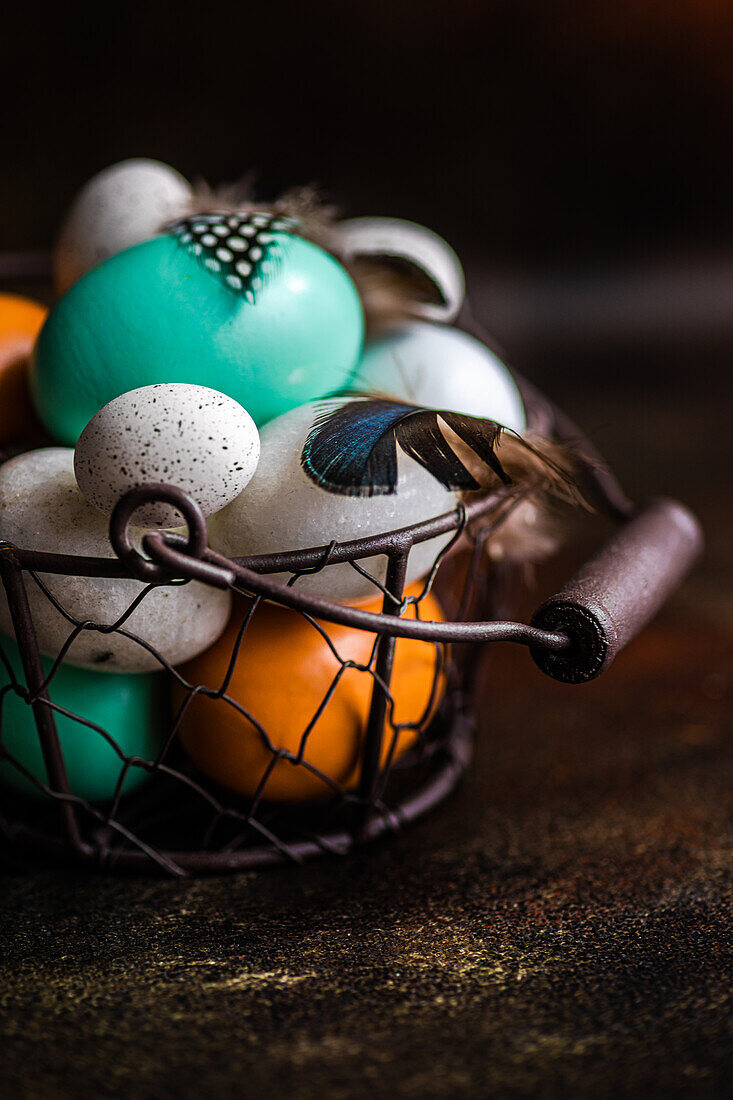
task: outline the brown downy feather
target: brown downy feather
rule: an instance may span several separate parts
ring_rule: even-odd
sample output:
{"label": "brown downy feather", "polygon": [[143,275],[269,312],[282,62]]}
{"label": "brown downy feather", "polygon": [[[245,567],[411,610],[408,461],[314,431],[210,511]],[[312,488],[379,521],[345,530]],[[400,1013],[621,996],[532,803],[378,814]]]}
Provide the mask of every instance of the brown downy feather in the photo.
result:
{"label": "brown downy feather", "polygon": [[254,173],[249,173],[236,182],[212,188],[204,181],[197,181],[189,203],[185,212],[186,216],[208,213],[231,213],[248,211],[280,214],[298,220],[301,235],[331,251],[335,243],[334,227],[338,214],[337,209],[322,200],[316,188],[311,186],[291,189],[275,200],[264,202],[256,201],[254,195],[256,177]]}
{"label": "brown downy feather", "polygon": [[[590,509],[578,486],[578,476],[584,465],[584,459],[569,446],[528,433],[524,438],[504,431],[496,444],[497,459],[521,497],[486,543],[487,554],[493,561],[505,559],[530,564],[539,563],[557,551],[565,539],[568,525],[562,514],[569,508]],[[477,491],[463,494],[466,501],[474,500],[496,490],[501,484],[496,474],[446,425],[441,427],[451,446],[482,488]],[[490,514],[484,519],[476,521],[479,527],[484,523],[493,523],[495,517]]]}
{"label": "brown downy feather", "polygon": [[254,208],[253,192],[255,177],[253,173],[248,173],[233,183],[212,187],[202,179],[196,180],[184,213],[186,217],[208,213],[231,213]]}

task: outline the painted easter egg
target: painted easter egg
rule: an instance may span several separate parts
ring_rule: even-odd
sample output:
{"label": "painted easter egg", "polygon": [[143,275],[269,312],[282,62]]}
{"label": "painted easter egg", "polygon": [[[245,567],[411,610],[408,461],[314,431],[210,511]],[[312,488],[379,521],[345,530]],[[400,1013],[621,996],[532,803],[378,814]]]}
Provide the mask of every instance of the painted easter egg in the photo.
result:
{"label": "painted easter egg", "polygon": [[[270,800],[303,800],[327,797],[334,789],[319,773],[348,790],[358,785],[361,754],[374,679],[369,672],[352,666],[343,671],[327,704],[310,731],[308,727],[342,666],[319,631],[298,613],[276,605],[261,604],[249,624],[226,694],[250,714],[252,722],[226,701],[197,694],[185,710],[180,729],[181,742],[197,767],[216,782],[250,797],[256,793],[276,750],[298,755],[306,733],[302,765],[282,758],[273,768],[261,793]],[[391,694],[394,701],[393,723],[425,724],[440,698],[443,686],[439,649],[435,644],[411,639],[396,640]],[[226,674],[242,615],[235,614],[226,633],[214,647],[181,670],[189,682],[218,688]],[[367,666],[374,646],[374,634],[349,627],[322,623],[340,658]],[[420,602],[420,619],[443,621],[438,600],[429,595]],[[394,744],[395,759],[415,743],[418,734],[414,728],[401,730]],[[394,741],[394,727],[386,721],[381,756],[384,766]],[[173,702],[178,709],[186,697],[186,691],[176,684]],[[367,609],[378,612],[382,602],[374,601]],[[415,618],[414,605],[410,605],[405,617]],[[270,741],[270,749],[258,725]]]}
{"label": "painted easter egg", "polygon": [[28,385],[28,362],[35,340],[48,312],[45,306],[30,299],[11,294],[0,294],[0,447],[36,437],[43,432],[32,405]]}
{"label": "painted easter egg", "polygon": [[156,160],[137,158],[114,164],[92,177],[79,192],[66,216],[57,242],[54,259],[54,281],[58,293],[62,294],[89,270],[114,254],[158,235],[169,222],[185,213],[192,199],[192,189],[186,180],[174,169]]}
{"label": "painted easter egg", "polygon": [[124,392],[157,383],[174,382],[208,385],[244,405],[258,426],[303,402],[345,387],[359,357],[363,335],[363,311],[356,287],[344,267],[318,246],[293,234],[290,223],[274,215],[246,213],[238,215],[202,215],[181,221],[171,233],[118,253],[85,275],[55,306],[40,334],[31,371],[32,392],[39,416],[58,440],[73,445],[88,421],[106,404]]}
{"label": "painted easter egg", "polygon": [[[343,398],[307,404],[282,415],[262,430],[260,463],[252,479],[236,500],[209,520],[210,546],[230,558],[327,545],[333,540],[343,542],[387,532],[443,514],[455,508],[458,498],[401,449],[396,457],[397,469],[396,491],[390,494],[354,496],[325,491],[305,472],[302,462],[303,447],[315,423],[328,410],[344,407]],[[376,586],[347,563],[326,566],[321,572],[299,578],[296,586],[306,592],[339,600],[361,600],[373,598]],[[451,539],[449,533],[414,546],[410,554],[408,576],[410,582],[428,572],[441,548]],[[387,560],[383,554],[363,559],[358,563],[380,582],[384,584]],[[288,581],[289,574],[278,574],[278,579]]]}
{"label": "painted easter egg", "polygon": [[[167,679],[161,674],[108,676],[62,664],[56,671],[49,687],[49,697],[54,704],[104,729],[125,755],[153,762],[165,739]],[[72,795],[94,802],[108,800],[114,796],[124,761],[99,732],[55,710],[54,715]],[[16,692],[9,690],[3,697],[0,743],[8,754],[42,783],[49,784],[32,709]],[[45,797],[10,759],[0,763],[0,777],[4,783],[24,793]],[[4,635],[0,637],[0,649],[12,668],[15,679],[23,687],[25,683],[19,651],[14,640]],[[125,778],[122,793],[128,793],[144,782],[149,773],[141,767],[131,766]],[[0,661],[0,692],[11,682],[5,662]],[[45,674],[51,671],[52,661],[43,659]]]}
{"label": "painted easter egg", "polygon": [[366,347],[350,387],[358,392],[382,394],[419,405],[452,410],[490,419],[521,434],[526,428],[526,415],[519,391],[510,373],[498,357],[479,341],[458,330],[425,322],[412,322],[387,333]]}
{"label": "painted easter egg", "polygon": [[[75,447],[74,466],[77,483],[88,501],[109,516],[123,493],[152,481],[181,488],[198,503],[205,515],[210,515],[234,500],[252,477],[259,457],[259,433],[249,413],[237,402],[214,389],[180,383],[147,386],[119,396],[98,412],[84,429]],[[174,527],[182,525],[183,517],[174,507],[162,503],[143,506],[135,513],[134,522],[139,526]]]}
{"label": "painted easter egg", "polygon": [[[24,549],[113,559],[115,555],[109,542],[107,517],[87,502],[75,482],[72,449],[46,448],[21,454],[0,466],[0,538]],[[213,643],[224,630],[230,611],[230,593],[195,582],[183,585],[166,585],[151,589],[124,623],[124,629],[156,649],[172,666],[192,658]],[[40,574],[40,579],[67,612],[77,620],[110,626],[121,617],[146,586],[138,580]],[[65,659],[70,663],[105,672],[144,672],[160,670],[160,662],[139,643],[120,634],[84,629],[73,642]],[[28,576],[27,581],[28,598],[41,652],[50,657],[57,656],[74,627]],[[14,634],[4,591],[0,595],[0,632]]]}

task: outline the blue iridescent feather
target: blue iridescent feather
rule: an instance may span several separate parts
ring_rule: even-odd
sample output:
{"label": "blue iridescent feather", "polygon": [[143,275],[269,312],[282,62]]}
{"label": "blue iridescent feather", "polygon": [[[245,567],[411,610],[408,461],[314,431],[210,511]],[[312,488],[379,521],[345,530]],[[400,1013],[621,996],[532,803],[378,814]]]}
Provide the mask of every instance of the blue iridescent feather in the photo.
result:
{"label": "blue iridescent feather", "polygon": [[495,447],[504,428],[495,422],[450,411],[430,409],[381,398],[365,398],[346,402],[340,406],[327,408],[317,418],[305,442],[300,462],[308,477],[326,491],[352,496],[390,495],[396,492],[398,479],[397,446],[429,472],[449,490],[478,490],[479,485],[453,449],[440,427],[440,419],[493,470],[504,484],[511,482],[495,455]]}

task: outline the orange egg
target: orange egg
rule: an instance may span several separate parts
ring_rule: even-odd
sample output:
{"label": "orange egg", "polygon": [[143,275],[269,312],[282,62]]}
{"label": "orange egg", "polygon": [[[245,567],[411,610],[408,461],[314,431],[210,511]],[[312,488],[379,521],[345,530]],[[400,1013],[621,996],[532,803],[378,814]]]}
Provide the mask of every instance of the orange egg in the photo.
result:
{"label": "orange egg", "polygon": [[0,294],[0,447],[38,436],[43,430],[32,406],[28,387],[28,362],[35,340],[48,312],[46,307],[32,300],[12,294]]}
{"label": "orange egg", "polygon": [[[369,672],[353,667],[343,667],[317,629],[297,612],[274,604],[260,604],[247,628],[227,693],[250,714],[252,722],[224,700],[196,695],[186,709],[179,732],[184,746],[196,766],[215,781],[246,796],[253,796],[274,756],[256,723],[263,728],[274,749],[298,755],[307,730],[331,686],[336,683],[325,707],[307,734],[302,760],[348,790],[358,785],[361,756],[374,678]],[[420,723],[433,712],[445,684],[437,645],[412,639],[397,639],[391,692],[394,702],[393,723]],[[306,800],[327,796],[334,788],[309,768],[282,758],[272,767],[262,795],[269,800]],[[217,689],[223,682],[246,606],[240,604],[222,638],[212,648],[180,669],[189,682]],[[342,659],[365,665],[370,661],[375,635],[351,627],[320,623]],[[443,621],[442,610],[431,594],[420,602],[420,619]],[[400,730],[393,756],[404,753],[417,739],[417,729]],[[380,764],[385,765],[394,738],[387,711]],[[179,707],[188,694],[176,684],[173,701]],[[362,608],[378,612],[381,600]],[[415,619],[415,606],[411,606],[404,617]],[[438,674],[438,691],[432,691]],[[418,586],[407,591],[417,595]]]}

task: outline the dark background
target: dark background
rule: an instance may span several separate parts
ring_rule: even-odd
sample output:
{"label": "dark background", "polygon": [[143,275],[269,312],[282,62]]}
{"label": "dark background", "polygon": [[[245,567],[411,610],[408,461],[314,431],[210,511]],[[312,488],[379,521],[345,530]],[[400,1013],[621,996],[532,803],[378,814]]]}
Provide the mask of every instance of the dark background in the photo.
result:
{"label": "dark background", "polygon": [[316,180],[350,211],[392,212],[425,220],[466,248],[513,262],[562,262],[692,246],[717,247],[731,242],[733,174],[730,149],[733,126],[732,5],[710,0],[638,0],[609,4],[567,0],[422,3],[417,0],[379,0],[369,4],[145,4],[55,5],[48,11],[23,5],[4,15],[5,149],[1,232],[7,245],[46,244],[75,189],[97,169],[131,154],[157,157],[216,183],[255,168],[269,188]]}
{"label": "dark background", "polygon": [[[154,156],[215,184],[258,169],[262,194],[313,180],[349,214],[394,214],[425,222],[451,240],[466,264],[474,307],[516,362],[585,427],[636,497],[662,492],[683,498],[700,514],[708,540],[705,561],[658,621],[592,686],[571,688],[544,680],[523,651],[501,651],[482,679],[477,755],[460,793],[409,833],[354,857],[275,872],[179,883],[10,865],[0,888],[0,1020],[5,1041],[0,1096],[37,1098],[289,1095],[294,1098],[595,1097],[721,1097],[730,1079],[731,815],[731,671],[732,643],[730,360],[733,347],[733,4],[720,0],[470,0],[349,2],[319,4],[178,4],[14,5],[0,22],[1,146],[0,249],[46,249],[75,190],[94,172],[126,156]],[[529,612],[572,571],[565,562],[526,596]]]}
{"label": "dark background", "polygon": [[[733,201],[733,5],[722,0],[642,0],[594,4],[583,0],[454,0],[450,3],[375,0],[372,4],[175,4],[19,5],[4,13],[2,58],[4,171],[0,183],[0,248],[47,247],[74,192],[93,173],[118,159],[143,155],[168,161],[188,176],[219,184],[255,170],[263,196],[295,183],[316,182],[347,214],[386,213],[425,222],[450,239],[466,262],[480,311],[511,354],[549,381],[579,367],[594,377],[608,366],[656,378],[690,353],[719,372],[733,337]],[[623,354],[633,343],[633,365]]]}

